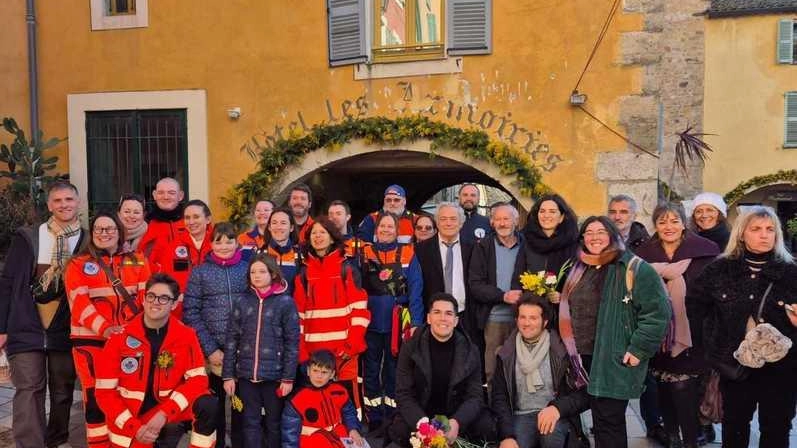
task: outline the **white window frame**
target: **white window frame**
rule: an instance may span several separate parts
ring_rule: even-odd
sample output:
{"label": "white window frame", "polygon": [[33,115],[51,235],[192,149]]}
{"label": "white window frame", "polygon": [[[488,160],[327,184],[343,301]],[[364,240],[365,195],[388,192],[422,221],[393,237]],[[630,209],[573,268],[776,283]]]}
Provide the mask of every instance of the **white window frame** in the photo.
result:
{"label": "white window frame", "polygon": [[141,28],[148,27],[148,0],[136,0],[136,10],[134,14],[114,15],[108,15],[106,2],[109,0],[90,0],[91,20],[91,31],[122,29]]}
{"label": "white window frame", "polygon": [[[189,174],[189,190],[193,199],[200,199],[209,203],[207,124],[207,94],[205,90],[173,90],[169,91],[147,91],[71,94],[67,96],[68,146],[70,180],[82,194],[88,195],[88,174],[86,120],[86,112],[95,111],[165,109],[186,109],[187,145],[187,162]],[[81,201],[81,214],[88,217],[88,201]]]}

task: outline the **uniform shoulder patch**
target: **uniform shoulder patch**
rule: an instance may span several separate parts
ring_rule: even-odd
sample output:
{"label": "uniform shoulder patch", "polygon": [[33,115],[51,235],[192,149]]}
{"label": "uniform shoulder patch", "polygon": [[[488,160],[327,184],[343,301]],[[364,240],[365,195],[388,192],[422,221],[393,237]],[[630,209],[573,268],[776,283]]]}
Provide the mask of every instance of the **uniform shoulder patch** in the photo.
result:
{"label": "uniform shoulder patch", "polygon": [[96,275],[99,271],[100,269],[98,264],[94,262],[90,261],[89,261],[84,264],[83,268],[83,272],[88,275]]}

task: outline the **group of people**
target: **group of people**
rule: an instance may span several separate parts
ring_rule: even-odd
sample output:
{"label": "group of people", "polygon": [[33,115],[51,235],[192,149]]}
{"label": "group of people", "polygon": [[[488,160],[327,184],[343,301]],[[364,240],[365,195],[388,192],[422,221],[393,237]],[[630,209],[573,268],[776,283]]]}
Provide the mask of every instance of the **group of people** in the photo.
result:
{"label": "group of people", "polygon": [[[225,446],[228,408],[232,447],[341,446],[342,438],[362,447],[364,434],[405,447],[420,424],[439,414],[448,417],[446,438],[497,441],[502,448],[589,446],[579,415],[590,409],[597,447],[627,447],[625,411],[629,401],[639,397],[649,436],[671,447],[693,447],[714,437],[710,419],[699,410],[714,378],[722,394],[722,445],[747,447],[753,413],[758,409],[762,447],[786,447],[797,400],[797,355],[791,343],[797,336],[797,295],[792,284],[797,268],[786,248],[778,216],[768,207],[751,207],[728,226],[727,207],[720,196],[705,192],[685,205],[661,204],[652,213],[653,236],[636,219],[636,204],[630,196],[611,197],[606,216],[590,216],[581,222],[558,194],[537,199],[521,229],[519,212],[510,202],[492,204],[487,217],[479,214],[480,192],[476,184],[461,185],[457,202],[438,203],[433,214],[408,211],[406,190],[398,184],[386,187],[382,206],[352,227],[349,205],[337,199],[314,217],[312,189],[300,183],[290,190],[285,208],[263,199],[253,206],[253,226],[241,233],[230,223],[214,222],[207,203],[186,199],[178,181],[167,177],[157,182],[149,214],[143,196],[124,195],[116,212],[96,212],[85,231],[78,221],[79,194],[69,182],[55,182],[48,191],[48,222],[16,232],[0,282],[0,345],[8,352],[15,387],[13,429],[17,447],[55,448],[66,441],[75,376],[80,377],[89,447],[175,446],[189,427],[191,447]],[[743,349],[745,341],[767,325],[780,335],[778,350]],[[548,283],[545,294],[524,290],[521,276],[540,273]],[[50,388],[50,417],[45,421],[45,389]]]}

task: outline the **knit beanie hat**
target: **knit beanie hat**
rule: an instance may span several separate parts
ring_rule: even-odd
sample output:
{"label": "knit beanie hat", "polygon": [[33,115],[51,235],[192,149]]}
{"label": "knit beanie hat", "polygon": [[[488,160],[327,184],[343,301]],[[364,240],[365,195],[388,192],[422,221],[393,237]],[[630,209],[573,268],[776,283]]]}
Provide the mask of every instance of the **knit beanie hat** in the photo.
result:
{"label": "knit beanie hat", "polygon": [[727,205],[720,194],[709,192],[699,193],[692,201],[684,201],[684,205],[688,216],[692,216],[695,209],[701,205],[710,205],[714,207],[725,217],[727,217]]}

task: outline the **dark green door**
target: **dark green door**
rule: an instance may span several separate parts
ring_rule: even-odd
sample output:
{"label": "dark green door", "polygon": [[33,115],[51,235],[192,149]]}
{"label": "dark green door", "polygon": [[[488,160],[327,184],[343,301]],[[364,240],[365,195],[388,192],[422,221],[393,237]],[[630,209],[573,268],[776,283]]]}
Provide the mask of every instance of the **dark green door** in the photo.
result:
{"label": "dark green door", "polygon": [[152,201],[152,193],[158,180],[164,177],[173,177],[182,185],[188,198],[186,109],[165,109],[161,110],[146,110],[87,112],[86,121],[89,200],[90,211],[115,209],[121,196],[128,193],[138,193],[144,196],[148,201]]}

